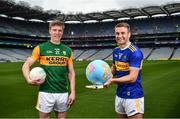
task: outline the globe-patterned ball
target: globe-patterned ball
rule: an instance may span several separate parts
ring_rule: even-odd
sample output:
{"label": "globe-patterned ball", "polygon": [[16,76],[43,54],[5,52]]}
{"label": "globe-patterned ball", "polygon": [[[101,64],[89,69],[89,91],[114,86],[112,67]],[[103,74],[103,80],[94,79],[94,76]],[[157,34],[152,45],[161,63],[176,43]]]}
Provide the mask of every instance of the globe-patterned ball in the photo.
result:
{"label": "globe-patterned ball", "polygon": [[95,60],[91,62],[90,62],[87,67],[86,70],[86,76],[87,78],[92,84],[97,85],[101,85],[105,83],[106,81],[110,79],[112,75],[111,70],[109,66],[105,61],[101,60]]}

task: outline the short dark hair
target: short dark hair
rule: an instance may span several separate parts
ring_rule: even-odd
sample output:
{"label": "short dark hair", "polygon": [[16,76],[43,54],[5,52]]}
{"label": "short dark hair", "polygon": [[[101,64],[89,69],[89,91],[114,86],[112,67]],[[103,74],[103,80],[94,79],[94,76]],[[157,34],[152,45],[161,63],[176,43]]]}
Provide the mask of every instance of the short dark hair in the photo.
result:
{"label": "short dark hair", "polygon": [[49,28],[51,28],[53,26],[62,26],[63,30],[65,27],[65,26],[63,22],[57,19],[53,20],[53,21],[49,23]]}
{"label": "short dark hair", "polygon": [[127,28],[130,33],[130,25],[129,24],[125,22],[120,22],[122,23],[118,23],[115,27],[115,28],[119,27],[123,27]]}

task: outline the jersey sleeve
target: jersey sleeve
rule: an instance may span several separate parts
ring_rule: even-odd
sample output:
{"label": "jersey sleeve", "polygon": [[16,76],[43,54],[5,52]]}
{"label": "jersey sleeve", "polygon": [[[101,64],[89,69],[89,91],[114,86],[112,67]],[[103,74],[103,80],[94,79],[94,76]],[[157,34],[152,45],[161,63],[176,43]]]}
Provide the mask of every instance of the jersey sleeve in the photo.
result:
{"label": "jersey sleeve", "polygon": [[39,46],[36,46],[33,50],[31,57],[33,59],[36,61],[39,60],[40,54],[40,50]]}
{"label": "jersey sleeve", "polygon": [[73,64],[73,53],[71,51],[71,55],[68,61],[68,65]]}
{"label": "jersey sleeve", "polygon": [[116,65],[115,64],[115,51],[113,49],[112,56],[113,58],[112,61],[113,59],[112,64]]}
{"label": "jersey sleeve", "polygon": [[140,68],[141,70],[143,60],[143,56],[141,52],[142,51],[135,51],[137,52],[133,52],[130,58],[130,65],[129,63],[130,67]]}

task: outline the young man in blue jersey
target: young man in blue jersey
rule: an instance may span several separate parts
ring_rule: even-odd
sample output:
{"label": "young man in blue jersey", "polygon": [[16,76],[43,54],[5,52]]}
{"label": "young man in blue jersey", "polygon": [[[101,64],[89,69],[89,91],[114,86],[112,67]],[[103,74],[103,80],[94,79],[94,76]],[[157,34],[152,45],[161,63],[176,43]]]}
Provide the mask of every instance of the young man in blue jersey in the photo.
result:
{"label": "young man in blue jersey", "polygon": [[103,86],[108,87],[110,84],[115,83],[117,84],[117,89],[115,101],[115,110],[118,114],[118,118],[143,118],[144,108],[144,98],[143,89],[141,83],[141,71],[143,59],[143,55],[141,51],[138,47],[133,45],[130,41],[131,31],[130,33],[130,28],[129,24],[125,23],[120,23],[115,26],[115,35],[116,41],[118,45],[113,51],[113,55],[112,72],[115,77],[114,77],[107,81]]}

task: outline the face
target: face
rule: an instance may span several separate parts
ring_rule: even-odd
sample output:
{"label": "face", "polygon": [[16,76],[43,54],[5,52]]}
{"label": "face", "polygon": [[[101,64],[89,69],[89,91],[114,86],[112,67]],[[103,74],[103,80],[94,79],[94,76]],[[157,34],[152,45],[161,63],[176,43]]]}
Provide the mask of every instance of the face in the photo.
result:
{"label": "face", "polygon": [[63,31],[63,27],[61,26],[55,25],[57,26],[53,26],[49,29],[49,33],[51,37],[51,40],[54,42],[60,42],[61,37],[62,39]]}
{"label": "face", "polygon": [[129,41],[129,39],[131,35],[131,34],[126,27],[116,27],[115,30],[115,35],[116,41],[118,44],[118,45],[122,46],[126,45]]}

